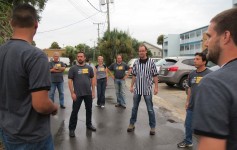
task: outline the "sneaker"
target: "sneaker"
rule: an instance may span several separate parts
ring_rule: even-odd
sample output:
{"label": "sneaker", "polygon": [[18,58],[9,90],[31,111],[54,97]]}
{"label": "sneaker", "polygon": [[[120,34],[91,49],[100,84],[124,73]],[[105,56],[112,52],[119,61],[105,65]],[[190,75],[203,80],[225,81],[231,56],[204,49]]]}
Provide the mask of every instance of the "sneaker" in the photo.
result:
{"label": "sneaker", "polygon": [[101,108],[105,108],[105,106],[103,105],[101,105]]}
{"label": "sneaker", "polygon": [[95,106],[97,107],[101,107],[101,105],[96,104]]}
{"label": "sneaker", "polygon": [[194,145],[192,144],[188,144],[184,141],[181,142],[177,144],[178,148],[192,147]]}
{"label": "sneaker", "polygon": [[121,107],[125,109],[126,109],[126,105],[122,104]]}
{"label": "sneaker", "polygon": [[151,128],[150,133],[150,135],[155,135],[155,128]]}
{"label": "sneaker", "polygon": [[128,129],[127,127],[127,132],[133,132],[135,130],[135,126],[133,124],[129,124]]}
{"label": "sneaker", "polygon": [[118,107],[122,106],[118,103],[114,105],[116,106],[114,107]]}
{"label": "sneaker", "polygon": [[75,133],[74,130],[70,130],[69,133],[70,138],[71,137],[75,137]]}

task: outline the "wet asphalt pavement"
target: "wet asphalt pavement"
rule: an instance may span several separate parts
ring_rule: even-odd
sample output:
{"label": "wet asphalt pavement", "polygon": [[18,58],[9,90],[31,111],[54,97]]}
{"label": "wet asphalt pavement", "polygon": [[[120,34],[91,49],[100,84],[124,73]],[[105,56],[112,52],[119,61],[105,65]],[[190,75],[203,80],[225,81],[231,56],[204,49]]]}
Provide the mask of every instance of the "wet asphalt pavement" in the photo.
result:
{"label": "wet asphalt pavement", "polygon": [[[156,120],[157,124],[156,129],[156,135],[152,136],[149,133],[150,129],[148,121],[148,115],[145,102],[142,98],[138,111],[138,115],[135,131],[131,133],[126,132],[129,124],[129,120],[131,115],[132,103],[132,95],[127,88],[126,96],[127,104],[127,108],[125,109],[115,107],[116,99],[114,85],[112,79],[110,79],[106,90],[106,101],[105,108],[99,108],[95,106],[97,98],[93,100],[92,122],[97,129],[96,133],[86,129],[85,121],[86,119],[84,102],[82,104],[78,114],[78,120],[77,127],[75,131],[76,137],[71,139],[69,136],[69,130],[68,128],[72,105],[72,102],[67,83],[67,77],[65,76],[64,86],[65,102],[66,110],[60,109],[57,115],[52,117],[51,122],[52,133],[54,137],[55,149],[58,150],[174,150],[179,149],[176,144],[183,140],[184,130],[183,122],[172,116],[164,107],[154,106],[156,115]],[[194,136],[194,144],[193,148],[188,148],[191,150],[196,150],[196,140]],[[57,97],[55,99],[58,103]]]}

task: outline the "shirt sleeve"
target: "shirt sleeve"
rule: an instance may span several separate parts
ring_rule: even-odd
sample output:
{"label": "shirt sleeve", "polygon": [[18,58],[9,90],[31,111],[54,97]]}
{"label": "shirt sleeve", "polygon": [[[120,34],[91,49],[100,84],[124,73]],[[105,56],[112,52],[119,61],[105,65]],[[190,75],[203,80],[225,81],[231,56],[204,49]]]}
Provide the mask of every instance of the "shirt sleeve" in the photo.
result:
{"label": "shirt sleeve", "polygon": [[191,73],[189,73],[188,78],[186,79],[188,79],[187,83],[188,87],[191,87]]}
{"label": "shirt sleeve", "polygon": [[62,61],[61,63],[61,67],[66,67],[66,66]]}
{"label": "shirt sleeve", "polygon": [[52,69],[53,67],[53,63],[51,62],[49,62],[49,68]]}
{"label": "shirt sleeve", "polygon": [[153,60],[151,66],[152,64],[152,73],[153,77],[158,75],[158,72],[155,64]]}
{"label": "shirt sleeve", "polygon": [[68,79],[74,79],[73,68],[75,67],[71,67],[68,72]]}
{"label": "shirt sleeve", "polygon": [[107,68],[112,71],[114,70],[113,67],[114,67],[114,63],[113,63]]}
{"label": "shirt sleeve", "polygon": [[137,74],[137,67],[136,67],[138,62],[136,60],[133,65],[131,74],[134,76],[138,75]]}
{"label": "shirt sleeve", "polygon": [[[198,89],[194,97],[194,101],[195,103],[194,107],[193,126],[194,132],[195,134],[210,137],[221,139],[226,139],[229,134],[229,122],[230,124],[229,117],[229,111],[231,104],[231,102],[229,102],[231,93],[228,93],[228,87],[223,84],[220,79],[214,78],[206,78],[204,77],[201,81],[198,87]],[[227,90],[224,89],[226,88]]]}
{"label": "shirt sleeve", "polygon": [[94,77],[94,72],[92,67],[89,67],[89,71],[90,75],[89,73],[91,79],[92,78]]}
{"label": "shirt sleeve", "polygon": [[49,90],[50,88],[51,83],[50,76],[50,72],[48,60],[45,54],[40,52],[34,54],[34,57],[31,57],[31,60],[26,62],[30,62],[28,63],[27,64],[27,71],[29,75],[29,90],[33,92],[43,90]]}

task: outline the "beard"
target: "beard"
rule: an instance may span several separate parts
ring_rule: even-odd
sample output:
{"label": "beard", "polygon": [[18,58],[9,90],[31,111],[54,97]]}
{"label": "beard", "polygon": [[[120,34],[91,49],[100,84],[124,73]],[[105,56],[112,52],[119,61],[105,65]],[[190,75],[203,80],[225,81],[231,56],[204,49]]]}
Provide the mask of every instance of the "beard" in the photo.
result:
{"label": "beard", "polygon": [[78,60],[78,63],[81,65],[85,62],[81,60]]}
{"label": "beard", "polygon": [[218,64],[219,58],[220,58],[221,48],[219,44],[221,43],[219,42],[221,41],[217,40],[214,45],[213,48],[209,49],[211,48],[208,48],[207,58],[209,62],[210,61],[216,64]]}

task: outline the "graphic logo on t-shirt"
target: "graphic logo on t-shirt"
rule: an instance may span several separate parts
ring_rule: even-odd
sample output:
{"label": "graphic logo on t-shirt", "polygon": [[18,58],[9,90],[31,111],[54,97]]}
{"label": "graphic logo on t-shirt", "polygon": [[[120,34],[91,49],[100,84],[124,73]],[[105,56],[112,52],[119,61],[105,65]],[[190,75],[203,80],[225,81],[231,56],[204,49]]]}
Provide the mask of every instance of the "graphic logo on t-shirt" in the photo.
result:
{"label": "graphic logo on t-shirt", "polygon": [[103,71],[101,72],[105,71],[105,68],[99,68],[98,71]]}
{"label": "graphic logo on t-shirt", "polygon": [[78,74],[85,74],[89,73],[88,68],[84,69],[80,69],[78,70]]}
{"label": "graphic logo on t-shirt", "polygon": [[195,77],[192,79],[192,83],[194,83],[199,84],[201,80],[203,77]]}
{"label": "graphic logo on t-shirt", "polygon": [[118,66],[117,65],[116,70],[123,70],[123,66]]}

